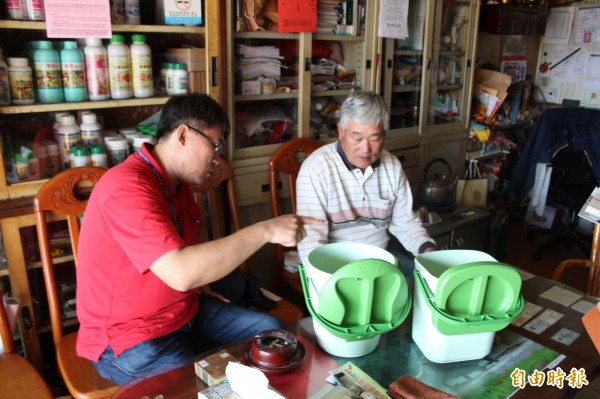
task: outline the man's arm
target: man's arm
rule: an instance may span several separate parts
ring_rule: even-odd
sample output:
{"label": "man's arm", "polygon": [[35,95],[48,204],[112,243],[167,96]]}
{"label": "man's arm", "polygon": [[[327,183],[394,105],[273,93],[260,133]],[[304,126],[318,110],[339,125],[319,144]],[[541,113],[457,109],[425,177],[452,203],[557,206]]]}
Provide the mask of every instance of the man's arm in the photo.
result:
{"label": "man's arm", "polygon": [[293,215],[286,215],[260,222],[220,239],[172,250],[159,257],[149,269],[164,282],[172,288],[179,291],[185,291],[205,285],[227,275],[266,243],[273,243],[288,246],[295,246],[305,235],[303,223],[321,223],[320,221],[309,218],[303,218]]}

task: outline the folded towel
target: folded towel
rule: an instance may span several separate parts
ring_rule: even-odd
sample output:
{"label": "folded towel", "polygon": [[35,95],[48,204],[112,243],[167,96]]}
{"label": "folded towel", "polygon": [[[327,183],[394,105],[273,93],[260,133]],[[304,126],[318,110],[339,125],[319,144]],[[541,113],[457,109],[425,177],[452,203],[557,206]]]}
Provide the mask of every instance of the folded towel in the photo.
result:
{"label": "folded towel", "polygon": [[394,399],[460,399],[457,397],[432,387],[406,374],[401,376],[396,380],[390,384],[388,394]]}

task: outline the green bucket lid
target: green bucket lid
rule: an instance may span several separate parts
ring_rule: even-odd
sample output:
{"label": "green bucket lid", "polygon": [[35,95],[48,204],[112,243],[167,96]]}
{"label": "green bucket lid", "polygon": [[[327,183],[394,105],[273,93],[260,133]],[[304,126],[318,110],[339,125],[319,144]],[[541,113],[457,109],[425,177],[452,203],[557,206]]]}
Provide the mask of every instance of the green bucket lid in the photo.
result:
{"label": "green bucket lid", "polygon": [[397,267],[385,261],[377,259],[366,259],[349,263],[336,271],[327,282],[317,298],[319,313],[314,310],[308,287],[308,282],[303,265],[300,265],[299,270],[308,310],[315,319],[332,334],[348,341],[353,341],[365,339],[387,332],[399,326],[405,319],[409,313],[412,301],[405,277]]}
{"label": "green bucket lid", "polygon": [[522,312],[524,301],[520,294],[521,284],[521,278],[519,274],[512,266],[499,262],[480,261],[467,263],[450,268],[440,275],[434,294],[430,288],[419,270],[415,270],[415,285],[426,298],[426,302],[432,313],[432,322],[440,333],[447,335],[454,335],[470,333],[499,331],[504,328]]}

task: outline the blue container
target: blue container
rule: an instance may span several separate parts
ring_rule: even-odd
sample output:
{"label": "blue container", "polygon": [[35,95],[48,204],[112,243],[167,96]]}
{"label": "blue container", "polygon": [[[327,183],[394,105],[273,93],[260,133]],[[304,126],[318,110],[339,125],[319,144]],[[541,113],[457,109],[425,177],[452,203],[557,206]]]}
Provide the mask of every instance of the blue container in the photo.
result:
{"label": "blue container", "polygon": [[64,101],[62,86],[62,82],[59,53],[53,49],[52,42],[48,41],[39,41],[39,47],[33,52],[37,98],[40,103],[58,103]]}
{"label": "blue container", "polygon": [[61,67],[62,73],[62,82],[65,101],[70,102],[78,102],[87,100],[87,89],[85,75],[85,65],[83,52],[77,46],[76,41],[64,41],[63,48],[60,52]]}

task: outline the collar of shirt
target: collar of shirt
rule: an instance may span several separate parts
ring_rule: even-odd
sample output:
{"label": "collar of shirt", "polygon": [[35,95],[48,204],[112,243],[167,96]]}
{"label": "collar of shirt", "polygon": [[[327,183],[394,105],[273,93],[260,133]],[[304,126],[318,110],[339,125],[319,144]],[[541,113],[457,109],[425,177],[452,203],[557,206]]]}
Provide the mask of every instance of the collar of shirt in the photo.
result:
{"label": "collar of shirt", "polygon": [[[342,148],[340,139],[336,144],[336,148],[338,153],[341,157],[345,165],[348,169],[350,171],[351,171],[358,168],[357,167],[351,164],[347,158]],[[371,164],[371,167],[374,169],[379,167],[380,165],[380,161],[379,157],[376,161]]]}

